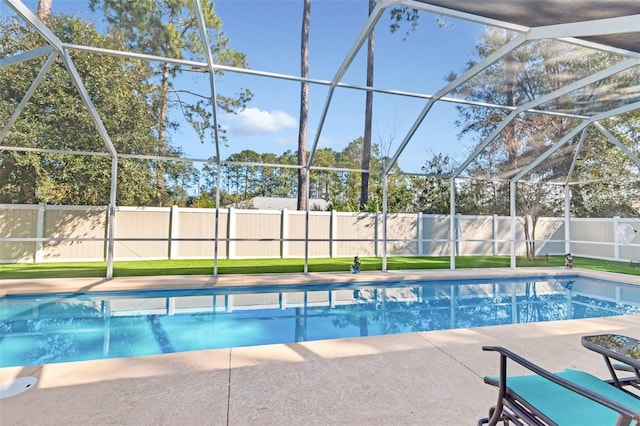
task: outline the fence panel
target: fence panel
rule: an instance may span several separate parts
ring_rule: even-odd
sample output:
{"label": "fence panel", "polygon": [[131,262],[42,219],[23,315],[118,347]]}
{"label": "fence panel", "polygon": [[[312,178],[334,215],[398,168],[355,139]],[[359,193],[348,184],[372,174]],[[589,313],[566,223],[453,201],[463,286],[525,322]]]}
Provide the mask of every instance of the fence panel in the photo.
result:
{"label": "fence panel", "polygon": [[612,243],[614,240],[614,234],[612,220],[608,219],[591,218],[587,219],[581,218],[575,218],[571,220],[570,229],[571,246],[570,250],[572,254],[577,254],[589,257],[602,257],[612,259],[614,258],[614,246]]}
{"label": "fence panel", "polygon": [[540,218],[536,227],[536,233],[535,237],[536,241],[536,255],[555,254],[565,253],[565,247],[564,243],[565,233],[564,218]]}
{"label": "fence panel", "polygon": [[42,256],[49,261],[65,261],[69,259],[80,261],[100,261],[105,259],[106,246],[105,241],[107,217],[107,207],[79,206],[46,206],[44,218],[44,230],[43,237],[52,239],[75,238],[80,239],[73,241],[47,241],[42,244]]}
{"label": "fence panel", "polygon": [[450,248],[449,233],[450,221],[448,216],[434,215],[424,215],[423,218],[422,234],[423,244],[423,252],[424,256],[446,256],[450,254]]}
{"label": "fence panel", "polygon": [[456,216],[461,241],[459,243],[459,254],[463,256],[472,255],[480,255],[493,252],[493,216]]}
{"label": "fence panel", "polygon": [[[191,208],[175,208],[172,214],[177,216],[172,218],[171,243],[171,259],[187,259],[210,258],[214,257],[215,221],[215,209]],[[219,223],[218,234],[219,238],[218,251],[218,257],[223,258],[227,256],[227,246],[226,241],[228,234],[228,214],[227,210],[219,210]],[[195,241],[198,239],[203,239],[203,241]]]}
{"label": "fence panel", "polygon": [[[38,205],[0,205],[0,237],[5,238],[36,238],[38,225]],[[37,250],[35,241],[4,241],[0,243],[0,261],[4,263],[15,262],[37,262],[36,255]]]}
{"label": "fence panel", "polygon": [[[0,205],[0,263],[102,260],[106,259],[107,221],[107,206]],[[114,231],[115,239],[114,260],[212,258],[214,254],[215,222],[215,209],[118,207],[115,212]],[[218,258],[254,258],[305,257],[305,246],[305,238],[306,212],[294,211],[219,209]],[[561,255],[568,249],[573,255],[618,260],[640,261],[640,233],[630,243],[617,241],[616,230],[619,225],[628,224],[637,229],[638,219],[610,218],[571,218],[570,223],[570,244],[565,243],[565,218],[540,218],[535,229],[536,255]],[[382,256],[384,247],[383,232],[384,216],[374,213],[313,212],[309,213],[309,239],[309,253],[310,257]],[[450,254],[450,216],[421,214],[388,214],[387,219],[387,255],[392,256],[446,256]],[[454,219],[457,254],[461,255],[509,255],[511,250],[511,218],[502,216],[470,216],[457,215]],[[521,256],[526,253],[523,217],[516,217],[516,254]]]}
{"label": "fence panel", "polygon": [[[495,255],[509,255],[511,250],[511,218],[502,216],[495,216],[495,238],[496,242],[494,248]],[[524,240],[524,232],[520,223],[517,223],[516,228],[516,240]],[[519,243],[516,243],[516,253],[525,253],[526,249],[523,241]]]}
{"label": "fence panel", "polygon": [[[323,239],[328,241],[311,241],[308,243],[309,257],[331,257],[331,228],[332,212],[320,212],[314,211],[309,213],[309,240]],[[306,212],[290,211],[283,210],[286,229],[285,239],[300,239],[304,240],[305,236],[306,218]],[[305,241],[286,241],[283,243],[286,248],[283,252],[283,257],[303,258],[305,255]]]}
{"label": "fence panel", "polygon": [[[418,215],[412,214],[389,214],[387,218],[387,239],[390,240],[387,244],[387,254],[393,256],[410,256],[419,254]],[[382,253],[382,246],[385,241],[380,241],[378,253]],[[381,230],[380,235],[383,236]]]}
{"label": "fence panel", "polygon": [[338,241],[336,245],[337,248],[334,257],[349,257],[358,255],[362,257],[371,256],[376,256],[375,240],[377,233],[377,215],[370,213],[336,213],[336,234],[339,240],[361,240],[359,241]]}
{"label": "fence panel", "polygon": [[280,258],[281,248],[280,240],[281,236],[281,212],[270,210],[238,210],[232,209],[232,229],[235,233],[230,236],[231,239],[249,239],[252,241],[232,241],[229,255],[233,258]]}
{"label": "fence panel", "polygon": [[120,260],[140,260],[167,259],[169,255],[169,236],[171,208],[156,208],[118,207],[115,213],[115,239],[124,239],[114,242],[114,258]]}

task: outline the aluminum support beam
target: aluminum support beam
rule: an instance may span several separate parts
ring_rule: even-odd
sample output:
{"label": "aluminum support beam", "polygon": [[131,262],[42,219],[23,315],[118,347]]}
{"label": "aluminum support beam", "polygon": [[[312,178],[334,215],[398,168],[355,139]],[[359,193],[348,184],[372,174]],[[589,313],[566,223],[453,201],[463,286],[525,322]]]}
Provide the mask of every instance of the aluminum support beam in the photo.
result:
{"label": "aluminum support beam", "polygon": [[510,268],[516,268],[516,236],[516,216],[517,212],[516,207],[516,182],[511,180],[510,185],[510,226],[511,238],[510,261]]}
{"label": "aluminum support beam", "polygon": [[[209,74],[210,92],[210,100],[212,112],[213,128],[215,152],[215,160],[218,165],[220,164],[220,154],[219,135],[217,109],[217,94],[216,89],[215,66],[212,53],[210,47],[210,42],[200,0],[193,0],[193,3],[200,33],[201,42],[203,47],[203,51],[206,58],[207,68]],[[217,276],[217,261],[219,238],[219,203],[216,201],[215,208],[216,209],[214,227],[214,267],[213,275]],[[218,200],[220,198],[218,185],[216,188],[216,200]]]}
{"label": "aluminum support beam", "polygon": [[526,32],[529,28],[524,26],[481,16],[463,12],[439,6],[428,4],[418,1],[408,0],[410,1],[403,1],[402,5],[418,10],[459,19],[484,25],[502,28],[517,32]]}
{"label": "aluminum support beam", "polygon": [[450,269],[456,269],[456,254],[455,250],[456,244],[455,237],[456,239],[455,226],[456,205],[455,182],[455,177],[450,177],[450,219],[449,224],[450,246]]}
{"label": "aluminum support beam", "polygon": [[46,61],[42,68],[17,106],[9,119],[0,133],[0,145],[2,145],[5,138],[11,128],[17,120],[24,108],[35,92],[39,84],[44,78],[58,56],[56,52],[53,52]]}
{"label": "aluminum support beam", "polygon": [[39,33],[44,37],[51,47],[60,53],[64,51],[62,42],[34,13],[19,0],[5,0],[6,3],[19,15],[24,19]]}
{"label": "aluminum support beam", "polygon": [[580,37],[600,35],[607,35],[637,32],[640,27],[640,13],[636,15],[585,21],[545,26],[532,28],[529,32],[528,39],[543,39],[573,37]]}
{"label": "aluminum support beam", "polygon": [[118,159],[117,152],[91,99],[86,89],[76,68],[67,51],[63,49],[62,58],[64,63],[72,78],[72,80],[77,89],[91,116],[104,143],[111,154],[112,160],[109,211],[109,221],[112,222],[107,241],[107,270],[106,279],[113,279],[113,255],[114,245],[113,222],[115,219],[116,193],[117,189],[117,165]]}
{"label": "aluminum support beam", "polygon": [[601,113],[594,116],[590,119],[586,120],[571,131],[535,160],[530,163],[511,179],[513,181],[518,181],[525,175],[535,168],[582,130],[592,123],[618,115],[640,109],[640,102],[636,102],[631,104]]}
{"label": "aluminum support beam", "polygon": [[73,82],[80,95],[80,96],[88,110],[91,117],[102,139],[112,156],[117,157],[117,152],[95,107],[90,97],[74,64],[67,51],[63,50],[61,56],[65,65],[71,76]]}
{"label": "aluminum support beam", "polygon": [[[433,95],[423,93],[403,91],[350,84],[341,82],[335,83],[331,80],[303,78],[299,76],[220,65],[214,65],[215,71],[229,72],[278,79],[302,82],[327,86],[332,86],[349,89],[368,91],[385,94],[403,96],[420,99],[432,99]],[[118,57],[134,58],[148,61],[165,62],[190,68],[206,70],[208,64],[201,62],[170,58],[132,52],[126,52],[108,49],[70,44],[63,44],[64,48],[74,50]],[[493,104],[486,102],[473,101],[442,96],[439,100],[445,102],[463,105],[475,106],[500,109],[510,111],[515,110],[515,107]],[[548,115],[580,119],[586,119],[586,116],[552,111],[530,110],[526,112]]]}
{"label": "aluminum support beam", "polygon": [[335,75],[330,85],[326,100],[322,111],[317,129],[314,136],[314,139],[307,163],[307,170],[311,166],[329,108],[334,91],[340,81],[355,58],[358,52],[382,15],[385,9],[379,2],[369,16],[365,24]]}
{"label": "aluminum support beam", "polygon": [[556,99],[573,91],[587,86],[601,80],[612,76],[627,69],[640,64],[640,59],[629,59],[620,62],[608,68],[595,73],[552,92],[539,97],[518,107],[503,120],[456,170],[453,175],[457,177],[466,169],[471,162],[475,160],[480,153],[499,135],[501,131],[521,113],[533,109],[554,99]]}
{"label": "aluminum support beam", "polygon": [[207,70],[209,74],[210,90],[210,98],[212,109],[213,129],[216,161],[220,163],[219,131],[218,128],[217,103],[217,98],[215,72],[215,65],[210,47],[210,43],[206,26],[206,23],[203,14],[200,0],[193,0],[200,33],[201,40],[207,64]]}
{"label": "aluminum support beam", "polygon": [[310,205],[309,201],[310,187],[310,173],[308,169],[305,175],[305,188],[307,196],[306,206],[305,213],[305,242],[304,240],[305,247],[304,266],[303,270],[304,274],[309,274],[309,245],[310,223]]}
{"label": "aluminum support beam", "polygon": [[416,119],[413,124],[389,162],[385,168],[384,173],[388,173],[396,162],[408,143],[411,139],[426,116],[435,102],[452,90],[468,81],[475,76],[499,60],[508,53],[522,44],[526,42],[526,36],[519,35],[501,47],[482,61],[475,65],[434,94],[432,98],[427,103]]}
{"label": "aluminum support beam", "polygon": [[109,279],[113,278],[113,267],[115,243],[115,219],[116,201],[117,179],[117,172],[118,160],[117,156],[113,156],[111,163],[110,203],[108,207],[107,230],[107,259],[106,278]]}
{"label": "aluminum support beam", "polygon": [[567,183],[564,187],[564,228],[565,226],[564,233],[565,240],[564,243],[564,253],[571,253],[570,241],[571,243],[570,223],[571,213],[570,209],[571,203],[571,195],[570,188]]}
{"label": "aluminum support beam", "polygon": [[603,125],[598,122],[594,122],[593,125],[597,129],[611,141],[615,145],[631,158],[638,167],[640,167],[640,158],[633,152],[623,143],[606,129]]}
{"label": "aluminum support beam", "polygon": [[[382,174],[383,192],[383,238],[382,261],[382,271],[385,272],[387,271],[387,255],[388,224],[388,205],[388,174]],[[419,214],[419,220],[421,220],[421,216]],[[420,226],[417,227],[420,228]],[[418,237],[421,238],[421,236]]]}
{"label": "aluminum support beam", "polygon": [[[587,41],[575,37],[586,36],[592,33],[589,31],[594,31],[596,35],[609,34],[616,34],[624,32],[637,32],[638,24],[633,28],[635,14],[629,17],[613,18],[611,19],[622,19],[618,22],[604,22],[604,29],[601,22],[606,19],[580,22],[575,23],[575,27],[571,28],[565,26],[570,24],[558,24],[557,26],[529,27],[498,20],[475,15],[443,7],[430,5],[417,1],[404,1],[402,4],[409,7],[431,13],[477,23],[489,26],[507,29],[512,31],[524,33],[534,28],[540,28],[542,32],[544,28],[557,33],[555,37],[564,42],[585,47],[591,49],[595,49],[621,55],[639,57],[638,53],[597,43]],[[624,27],[624,31],[619,31],[606,26],[618,23]],[[570,33],[565,36],[559,36],[570,29],[579,33]],[[594,29],[584,28],[594,24]],[[545,38],[550,37],[542,35],[541,38]],[[627,21],[623,18],[629,18]]]}
{"label": "aluminum support beam", "polygon": [[10,57],[0,58],[0,69],[16,64],[22,63],[54,52],[54,49],[49,45],[37,48],[30,51],[17,54]]}
{"label": "aluminum support beam", "polygon": [[110,230],[107,237],[107,279],[111,279],[113,275],[113,222],[115,215],[116,189],[117,177],[117,152],[92,101],[72,60],[59,38],[21,2],[16,0],[7,0],[9,5],[15,12],[21,16],[46,39],[49,44],[57,51],[69,73],[73,82],[91,117],[101,137],[112,157],[111,180],[110,194],[109,213]]}
{"label": "aluminum support beam", "polygon": [[71,76],[72,80],[78,91],[94,122],[97,127],[99,133],[112,156],[116,156],[116,151],[97,112],[79,75],[68,53],[60,39],[28,8],[20,0],[5,0],[14,11],[24,19],[38,32],[45,38],[51,47],[57,51],[64,63]]}
{"label": "aluminum support beam", "polygon": [[576,147],[570,167],[565,180],[565,185],[568,185],[577,161],[578,156],[581,150],[584,140],[586,137],[587,132],[587,128],[584,128],[581,133],[579,141]]}
{"label": "aluminum support beam", "polygon": [[[215,199],[216,206],[220,206],[221,196],[221,165],[218,161],[216,164],[216,201]],[[217,233],[219,228],[216,227],[216,233],[214,241],[214,268],[213,275],[216,276],[218,275],[218,268],[219,246],[219,237]],[[220,210],[219,208],[215,208],[215,223],[219,225]],[[229,252],[227,247],[226,253]]]}

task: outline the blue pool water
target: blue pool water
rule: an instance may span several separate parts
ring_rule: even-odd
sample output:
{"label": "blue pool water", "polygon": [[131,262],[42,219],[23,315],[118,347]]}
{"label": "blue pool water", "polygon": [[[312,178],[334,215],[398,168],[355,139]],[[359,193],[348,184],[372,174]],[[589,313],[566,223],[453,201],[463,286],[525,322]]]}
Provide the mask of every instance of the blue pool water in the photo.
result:
{"label": "blue pool water", "polygon": [[265,288],[229,288],[185,290],[14,296],[0,297],[0,367],[44,364],[84,360],[137,356],[217,348],[223,348],[436,330],[609,316],[640,313],[640,286],[572,276],[568,277],[536,277],[512,279],[485,279],[427,282],[373,283],[354,285],[272,286]]}

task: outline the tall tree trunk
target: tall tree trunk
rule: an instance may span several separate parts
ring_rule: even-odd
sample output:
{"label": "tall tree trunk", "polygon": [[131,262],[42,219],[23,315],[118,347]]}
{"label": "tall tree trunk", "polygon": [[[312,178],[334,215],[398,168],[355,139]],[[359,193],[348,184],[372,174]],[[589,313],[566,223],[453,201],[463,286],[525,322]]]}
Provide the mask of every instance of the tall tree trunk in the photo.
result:
{"label": "tall tree trunk", "polygon": [[[365,111],[365,122],[363,146],[362,161],[361,168],[366,171],[361,173],[361,184],[360,209],[364,210],[368,201],[369,183],[369,172],[371,153],[372,113],[373,115],[373,92],[368,90],[366,94]],[[372,30],[368,38],[367,61],[367,70],[366,85],[372,88],[374,76],[374,47],[375,43],[374,30]],[[369,0],[369,15],[374,9],[376,4],[374,0]]]}
{"label": "tall tree trunk", "polygon": [[526,254],[527,260],[532,261],[531,244],[531,232],[527,215],[525,215],[527,214],[523,215],[523,224],[524,236],[526,241],[525,246],[526,250]]}
{"label": "tall tree trunk", "polygon": [[52,1],[53,0],[38,0],[37,11],[37,15],[39,19],[43,21],[47,21],[51,13]]}
{"label": "tall tree trunk", "polygon": [[[306,184],[307,174],[306,163],[307,159],[306,152],[306,142],[308,118],[308,108],[309,86],[308,82],[304,81],[301,84],[301,92],[298,143],[298,165],[301,166],[298,172],[298,191],[297,210],[306,210],[308,197]],[[311,0],[304,0],[304,4],[301,37],[301,78],[306,79],[309,75],[308,65],[309,59],[309,48],[308,44],[310,24]]]}

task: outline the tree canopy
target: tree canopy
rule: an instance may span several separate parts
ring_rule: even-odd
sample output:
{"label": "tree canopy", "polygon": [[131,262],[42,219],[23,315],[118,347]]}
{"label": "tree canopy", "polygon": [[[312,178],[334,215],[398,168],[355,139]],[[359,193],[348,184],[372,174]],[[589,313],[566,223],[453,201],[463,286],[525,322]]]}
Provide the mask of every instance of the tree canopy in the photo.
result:
{"label": "tree canopy", "polygon": [[[525,181],[541,183],[535,186],[530,183],[518,185],[519,207],[522,214],[535,216],[560,214],[562,207],[558,199],[563,197],[556,185],[569,182],[596,181],[606,177],[608,182],[593,183],[586,185],[571,185],[573,213],[582,216],[610,216],[614,210],[620,214],[630,214],[640,208],[635,200],[640,199],[637,181],[638,169],[629,156],[624,153],[602,133],[589,126],[584,139],[578,135],[525,176]],[[469,176],[493,179],[479,202],[486,205],[500,205],[500,199],[508,199],[508,185],[499,182],[511,178],[553,146],[580,123],[579,116],[588,110],[614,108],[627,101],[621,88],[628,87],[629,79],[638,77],[637,71],[598,81],[548,101],[539,107],[540,111],[562,112],[566,114],[553,116],[542,113],[520,113],[511,120],[479,154],[469,167]],[[525,44],[495,63],[480,75],[455,90],[456,94],[470,100],[514,107],[522,106],[585,76],[585,70],[602,70],[622,60],[620,56],[590,51],[585,48],[552,40],[541,40]],[[457,123],[461,135],[472,135],[478,146],[488,140],[498,126],[507,121],[512,110],[477,106],[458,106],[459,116]],[[640,113],[636,111],[606,122],[612,133],[633,151],[638,152],[638,137],[640,133]],[[511,32],[499,29],[487,29],[476,47],[475,58],[468,64],[468,68],[490,55],[514,37]],[[624,190],[612,193],[610,186],[620,179],[618,186],[624,185]],[[590,203],[582,202],[586,188],[591,188]],[[508,205],[503,203],[502,213],[508,212]],[[451,82],[458,76],[454,73],[448,77]],[[624,127],[616,124],[624,119]],[[618,200],[611,205],[611,197]]]}
{"label": "tree canopy", "polygon": [[[25,148],[42,148],[56,152],[42,153],[26,151],[0,151],[0,203],[31,203],[104,205],[109,203],[110,173],[111,162],[108,156],[66,154],[66,150],[106,154],[107,150],[69,74],[61,60],[57,58],[5,138],[4,145]],[[157,120],[157,112],[149,101],[154,95],[154,88],[146,83],[152,71],[145,62],[131,59],[97,57],[93,54],[72,52],[71,57],[96,108],[103,118],[103,123],[119,153],[132,154],[151,150],[157,139],[152,131]],[[0,79],[0,120],[6,122],[46,61],[43,57],[29,62],[5,68]],[[148,162],[123,159],[119,163],[117,202],[121,204],[146,205],[150,203],[149,178],[152,171]],[[85,21],[66,15],[50,17],[49,25],[67,43],[95,43],[116,48],[118,43],[101,34]],[[0,22],[0,56],[7,56],[34,49],[43,44],[40,35],[16,20]]]}
{"label": "tree canopy", "polygon": [[[298,173],[305,153],[289,151],[275,153],[241,150],[224,159],[219,170],[214,157],[198,171],[172,139],[178,117],[192,125],[201,141],[213,130],[212,108],[232,113],[240,111],[253,98],[249,90],[220,95],[215,104],[207,92],[187,94],[172,85],[179,73],[204,73],[169,61],[161,62],[69,50],[71,58],[119,156],[116,203],[120,205],[179,205],[214,206],[218,169],[222,184],[222,206],[241,203],[255,196],[296,197],[300,192]],[[586,75],[615,64],[624,58],[554,41],[540,40],[523,44],[450,93],[471,103],[458,105],[460,136],[472,136],[478,154],[455,184],[457,212],[475,214],[509,214],[509,181],[576,127],[587,112],[606,110],[634,101],[624,90],[638,80],[638,69],[592,83],[537,106],[537,111],[524,110],[513,116],[513,111]],[[18,149],[0,149],[0,203],[109,204],[111,157],[62,59],[54,60],[1,144]],[[518,182],[517,214],[534,218],[563,213],[563,184],[570,183],[572,213],[578,216],[638,215],[640,192],[637,165],[610,140],[614,137],[636,154],[640,149],[640,112],[634,111],[590,127],[561,147]],[[101,11],[107,23],[103,31],[78,17],[52,14],[46,23],[63,42],[182,59],[202,60],[206,47],[201,44],[191,1],[122,2],[113,0],[91,0],[91,8]],[[309,198],[325,198],[333,209],[349,211],[381,211],[384,198],[382,172],[389,161],[378,143],[368,147],[365,136],[344,142],[343,150],[316,149],[309,175]],[[388,212],[450,213],[450,181],[447,177],[460,162],[441,153],[426,153],[422,174],[406,175],[396,163],[386,178]],[[3,68],[0,78],[0,120],[6,123],[49,58],[39,57]],[[40,35],[19,20],[0,21],[0,58],[34,50],[47,43]],[[246,55],[230,48],[210,0],[203,6],[204,18],[212,39],[210,48],[217,64],[248,67]],[[488,29],[479,41],[467,68],[449,76],[450,82],[509,42],[515,35],[502,29]],[[417,14],[395,16],[396,22],[417,23]],[[363,168],[362,151],[371,153],[370,164]],[[363,170],[370,170],[370,180],[362,181]],[[362,206],[362,191],[368,193],[366,205]],[[195,198],[186,191],[197,186]],[[505,108],[485,108],[486,104],[501,105]]]}

